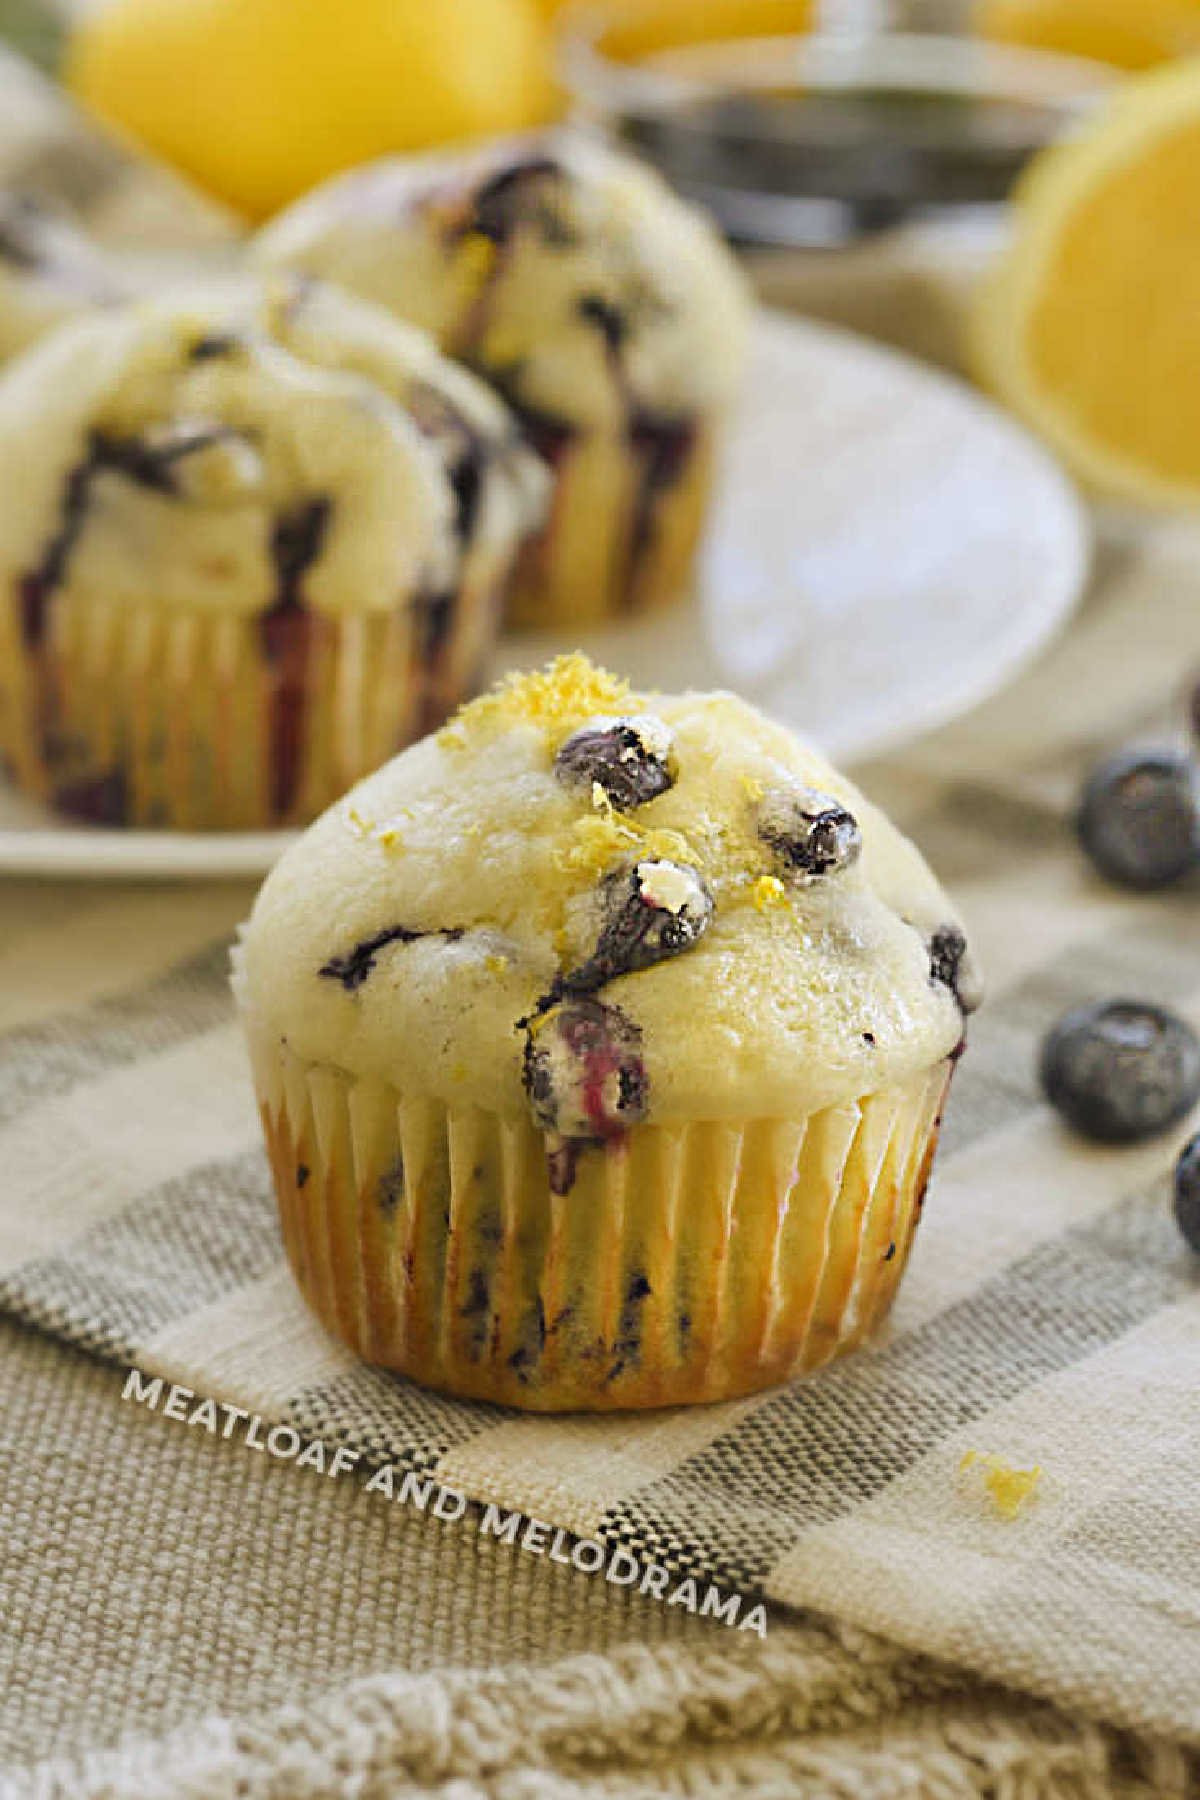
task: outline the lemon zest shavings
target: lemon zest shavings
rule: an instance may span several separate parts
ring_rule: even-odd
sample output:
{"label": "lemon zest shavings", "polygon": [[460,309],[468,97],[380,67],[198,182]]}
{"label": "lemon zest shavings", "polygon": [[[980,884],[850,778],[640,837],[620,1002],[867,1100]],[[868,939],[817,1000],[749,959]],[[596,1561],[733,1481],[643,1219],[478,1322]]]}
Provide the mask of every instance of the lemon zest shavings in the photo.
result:
{"label": "lemon zest shavings", "polygon": [[618,814],[607,794],[597,782],[592,787],[592,812],[576,820],[570,829],[574,842],[556,852],[555,862],[564,874],[597,878],[622,857],[634,852],[651,858],[695,863],[696,859],[689,841],[678,831],[644,825],[627,815]]}
{"label": "lemon zest shavings", "polygon": [[348,829],[361,840],[374,841],[387,851],[403,847],[403,838],[396,822],[402,818],[411,818],[411,814],[406,808],[392,819],[380,822],[367,819],[352,805],[347,805],[343,811],[343,819]]}
{"label": "lemon zest shavings", "polygon": [[751,888],[753,903],[757,911],[764,912],[785,906],[787,902],[787,891],[785,885],[778,877],[770,875],[762,875],[753,882]]}
{"label": "lemon zest shavings", "polygon": [[965,1474],[976,1466],[984,1470],[984,1486],[997,1512],[1006,1519],[1015,1519],[1034,1495],[1042,1479],[1043,1471],[1040,1465],[1025,1469],[1015,1467],[997,1455],[982,1453],[973,1449],[965,1452],[959,1463],[959,1474]]}
{"label": "lemon zest shavings", "polygon": [[548,737],[565,732],[592,716],[635,710],[635,697],[627,682],[596,666],[581,651],[561,655],[542,670],[508,675],[491,690],[463,706],[437,735],[438,744],[450,748],[464,748],[471,733],[521,724],[531,725],[544,731]]}

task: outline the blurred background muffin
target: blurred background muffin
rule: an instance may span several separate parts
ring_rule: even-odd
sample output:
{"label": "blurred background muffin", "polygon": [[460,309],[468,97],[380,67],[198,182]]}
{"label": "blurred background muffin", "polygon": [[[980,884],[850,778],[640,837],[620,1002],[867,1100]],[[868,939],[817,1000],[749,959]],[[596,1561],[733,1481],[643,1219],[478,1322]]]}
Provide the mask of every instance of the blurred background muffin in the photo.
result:
{"label": "blurred background muffin", "polygon": [[687,584],[707,504],[720,432],[741,376],[748,318],[748,295],[735,263],[703,217],[677,200],[650,170],[588,137],[560,130],[469,153],[384,161],[321,188],[270,225],[257,241],[259,263],[330,278],[429,329],[444,350],[481,374],[502,395],[555,475],[547,530],[523,558],[509,611],[519,623],[577,622],[655,606],[676,597]]}
{"label": "blurred background muffin", "polygon": [[106,823],[208,828],[294,823],[314,815],[354,779],[441,718],[478,678],[514,558],[541,505],[543,478],[498,401],[415,330],[318,285],[283,280],[143,301],[65,326],[10,366],[0,386],[0,749],[19,785],[67,811]]}

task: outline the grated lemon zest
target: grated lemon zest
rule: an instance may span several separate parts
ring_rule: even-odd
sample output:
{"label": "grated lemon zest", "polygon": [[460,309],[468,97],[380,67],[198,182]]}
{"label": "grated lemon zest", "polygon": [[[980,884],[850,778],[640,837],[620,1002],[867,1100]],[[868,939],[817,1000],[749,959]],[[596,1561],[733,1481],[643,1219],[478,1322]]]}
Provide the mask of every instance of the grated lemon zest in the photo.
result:
{"label": "grated lemon zest", "polygon": [[644,826],[616,815],[610,805],[607,810],[577,819],[571,828],[574,842],[555,853],[556,864],[563,873],[594,878],[604,874],[616,861],[632,852],[651,858],[696,864],[696,859],[687,838],[673,830]]}
{"label": "grated lemon zest", "polygon": [[487,693],[466,704],[438,734],[437,743],[448,748],[464,748],[471,733],[525,723],[543,730],[548,737],[567,731],[592,716],[633,709],[634,696],[627,682],[600,668],[579,651],[560,656],[541,671],[510,674]]}
{"label": "grated lemon zest", "polygon": [[751,891],[755,908],[761,913],[786,905],[787,892],[783,882],[777,876],[763,875],[753,882]]}
{"label": "grated lemon zest", "polygon": [[997,1511],[1006,1519],[1015,1519],[1034,1494],[1041,1481],[1043,1472],[1040,1464],[1027,1469],[1016,1468],[997,1455],[968,1450],[963,1456],[958,1466],[961,1474],[979,1465],[985,1471],[984,1485]]}

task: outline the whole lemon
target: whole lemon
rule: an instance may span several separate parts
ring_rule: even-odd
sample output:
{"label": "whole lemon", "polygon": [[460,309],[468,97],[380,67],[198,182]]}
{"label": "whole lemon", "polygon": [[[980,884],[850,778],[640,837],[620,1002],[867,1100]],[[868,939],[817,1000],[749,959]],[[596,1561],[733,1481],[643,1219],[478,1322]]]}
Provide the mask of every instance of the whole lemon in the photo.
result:
{"label": "whole lemon", "polygon": [[553,105],[548,46],[537,0],[106,0],[82,15],[67,51],[66,76],[73,91],[85,104],[236,208],[255,218],[263,218],[334,172],[386,153],[537,124]]}

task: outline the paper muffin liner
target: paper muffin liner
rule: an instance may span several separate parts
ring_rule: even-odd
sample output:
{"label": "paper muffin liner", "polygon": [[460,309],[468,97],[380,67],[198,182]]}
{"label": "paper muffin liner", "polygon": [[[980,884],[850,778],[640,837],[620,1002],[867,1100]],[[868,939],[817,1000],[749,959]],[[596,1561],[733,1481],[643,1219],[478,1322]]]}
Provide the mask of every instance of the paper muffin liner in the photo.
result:
{"label": "paper muffin liner", "polygon": [[253,1069],[289,1262],[305,1298],[326,1327],[367,1360],[437,1389],[532,1410],[640,1408],[723,1399],[752,1392],[818,1367],[862,1341],[885,1316],[895,1295],[924,1198],[952,1064],[946,1061],[897,1087],[799,1119],[637,1126],[619,1145],[583,1151],[570,1192],[555,1193],[548,1178],[546,1141],[529,1121],[404,1093],[389,1084],[306,1062],[247,1019]]}
{"label": "paper muffin liner", "polygon": [[52,596],[36,634],[17,595],[0,609],[0,755],[20,787],[64,812],[99,823],[194,830],[252,829],[305,823],[397,750],[436,725],[475,691],[498,618],[502,574],[494,566],[477,570],[456,593],[416,600],[388,612],[328,617],[298,607],[260,615],[133,604],[62,593]]}
{"label": "paper muffin liner", "polygon": [[553,484],[548,523],[525,547],[508,600],[509,622],[526,626],[586,623],[651,610],[680,599],[688,589],[709,506],[721,420],[698,416],[686,421],[648,424],[634,430],[546,427],[537,420],[523,419],[528,435],[552,470]]}

